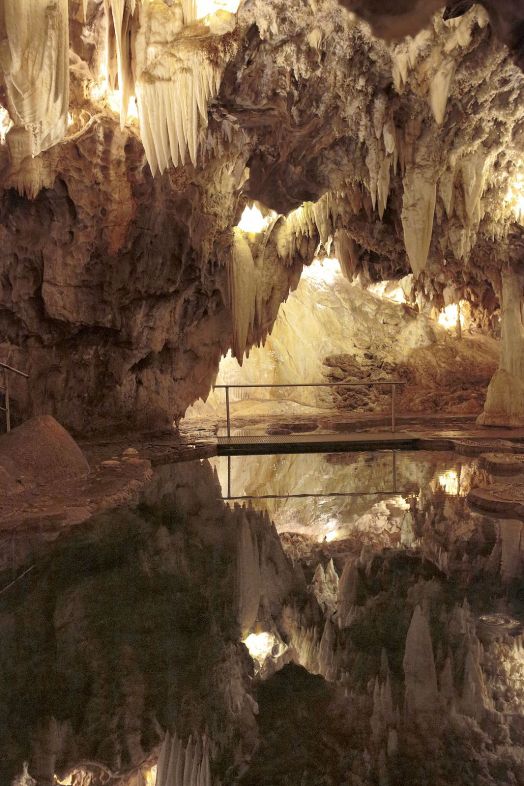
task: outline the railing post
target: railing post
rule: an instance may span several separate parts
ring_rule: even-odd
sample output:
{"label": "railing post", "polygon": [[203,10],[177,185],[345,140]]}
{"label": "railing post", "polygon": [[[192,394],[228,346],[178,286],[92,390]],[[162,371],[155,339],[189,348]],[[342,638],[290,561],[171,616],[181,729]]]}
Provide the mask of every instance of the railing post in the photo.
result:
{"label": "railing post", "polygon": [[9,383],[9,378],[7,369],[4,370],[5,390],[5,400],[6,422],[6,431],[10,433],[11,427],[10,406]]}
{"label": "railing post", "polygon": [[228,473],[227,490],[227,494],[229,500],[231,497],[231,457],[232,456],[228,455]]}
{"label": "railing post", "polygon": [[229,390],[229,386],[227,385],[225,386],[226,404],[226,419],[227,435],[228,439],[231,435],[230,420],[230,411]]}
{"label": "railing post", "polygon": [[395,386],[393,383],[391,386],[391,432],[395,432],[396,421],[395,420]]}
{"label": "railing post", "polygon": [[392,461],[393,483],[393,490],[396,495],[397,491],[397,467],[396,452],[393,448],[392,453]]}

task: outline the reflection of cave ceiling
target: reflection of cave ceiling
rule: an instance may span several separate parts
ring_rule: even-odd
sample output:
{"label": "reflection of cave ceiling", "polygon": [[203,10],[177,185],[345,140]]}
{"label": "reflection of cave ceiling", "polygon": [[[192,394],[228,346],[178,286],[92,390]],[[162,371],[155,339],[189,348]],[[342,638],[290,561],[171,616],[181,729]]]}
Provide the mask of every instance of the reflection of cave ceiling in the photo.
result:
{"label": "reflection of cave ceiling", "polygon": [[[334,248],[349,276],[366,267],[375,279],[419,273],[419,288],[431,299],[447,287],[492,308],[502,263],[520,258],[522,229],[517,221],[524,175],[523,75],[519,69],[519,11],[512,5],[455,3],[427,18],[438,4],[417,2],[387,3],[344,2],[386,37],[408,31],[416,37],[393,42],[373,37],[370,26],[332,0],[306,3],[256,0],[241,3],[236,16],[223,8],[207,17],[208,3],[121,0],[40,2],[5,0],[3,26],[4,103],[14,124],[1,148],[3,189],[13,186],[21,193],[4,190],[0,220],[3,249],[0,327],[3,341],[14,359],[34,372],[31,409],[56,399],[56,413],[71,426],[96,407],[101,422],[116,413],[125,420],[131,410],[158,419],[161,412],[182,413],[190,402],[208,390],[220,356],[230,345],[240,358],[247,347],[264,339],[303,262],[309,264],[320,242],[327,253]],[[277,219],[259,240],[232,233],[247,198],[288,217]]]}

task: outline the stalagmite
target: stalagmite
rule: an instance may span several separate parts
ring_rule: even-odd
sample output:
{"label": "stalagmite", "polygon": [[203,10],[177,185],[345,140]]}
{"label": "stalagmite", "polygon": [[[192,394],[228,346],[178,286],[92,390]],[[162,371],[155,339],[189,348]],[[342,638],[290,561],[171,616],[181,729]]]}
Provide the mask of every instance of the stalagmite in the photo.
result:
{"label": "stalagmite", "polygon": [[502,344],[499,368],[490,383],[483,412],[478,419],[478,423],[484,425],[518,427],[524,425],[524,319],[522,311],[524,286],[524,274],[508,265],[503,270],[501,276],[502,283],[501,300]]}
{"label": "stalagmite", "polygon": [[403,662],[405,681],[405,710],[408,716],[415,718],[422,716],[430,716],[438,707],[438,688],[430,629],[427,619],[420,607],[416,606],[407,635],[405,651]]}

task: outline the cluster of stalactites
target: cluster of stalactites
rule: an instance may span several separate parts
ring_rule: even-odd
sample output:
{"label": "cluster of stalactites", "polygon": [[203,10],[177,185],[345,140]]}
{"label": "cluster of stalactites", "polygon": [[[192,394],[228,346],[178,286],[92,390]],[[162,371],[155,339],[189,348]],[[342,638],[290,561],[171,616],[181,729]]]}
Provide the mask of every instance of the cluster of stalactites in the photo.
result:
{"label": "cluster of stalactites", "polygon": [[[169,5],[160,0],[103,0],[107,21],[107,71],[110,89],[119,91],[121,124],[125,123],[131,95],[137,96],[141,135],[152,172],[163,171],[172,164],[185,163],[187,155],[196,164],[200,130],[207,125],[207,103],[218,91],[221,72],[215,61],[211,63],[201,39],[181,35],[184,28],[197,20],[197,0],[187,0]],[[47,3],[40,0],[4,0],[5,39],[1,64],[5,79],[8,109],[13,125],[8,134],[12,173],[21,173],[24,161],[31,160],[63,140],[67,131],[69,96],[69,17],[68,0]],[[34,196],[35,186],[28,182],[23,187],[24,192]],[[34,165],[28,179],[37,177]],[[83,5],[85,17],[88,3],[84,0]]]}
{"label": "cluster of stalactites", "polygon": [[3,8],[6,38],[3,46],[0,64],[4,74],[7,93],[7,104],[10,117],[14,124],[8,135],[8,142],[13,166],[16,170],[25,158],[33,158],[62,140],[66,132],[69,96],[69,41],[68,0],[58,0],[52,4],[34,0],[5,0]]}
{"label": "cluster of stalactites", "polygon": [[253,245],[249,239],[249,235],[237,227],[234,231],[232,248],[228,263],[228,297],[232,321],[232,355],[242,364],[244,356],[248,356],[250,347],[263,344],[275,322],[280,304],[286,300],[291,289],[297,286],[301,269],[299,264],[285,264],[276,251],[272,253],[270,245],[265,243]]}
{"label": "cluster of stalactites", "polygon": [[107,49],[110,84],[119,89],[121,100],[120,117],[122,127],[126,122],[130,96],[136,95],[141,137],[152,173],[163,172],[171,165],[185,164],[188,153],[192,163],[196,166],[200,132],[207,124],[207,109],[209,100],[217,94],[220,84],[221,70],[207,58],[205,47],[181,35],[183,28],[196,20],[197,8],[195,0],[185,0],[181,5],[176,3],[171,6],[154,0],[104,0],[109,21]]}
{"label": "cluster of stalactites", "polygon": [[211,780],[209,746],[209,742],[206,736],[190,737],[186,745],[175,733],[173,737],[167,732],[164,739],[158,760],[155,786],[211,786]]}

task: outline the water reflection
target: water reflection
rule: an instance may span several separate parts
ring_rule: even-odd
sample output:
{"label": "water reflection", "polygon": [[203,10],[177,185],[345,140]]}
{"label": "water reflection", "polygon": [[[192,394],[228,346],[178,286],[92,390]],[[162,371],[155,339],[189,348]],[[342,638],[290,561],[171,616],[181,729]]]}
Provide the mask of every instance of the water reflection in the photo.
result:
{"label": "water reflection", "polygon": [[444,452],[378,451],[373,453],[296,454],[256,456],[216,457],[210,460],[217,473],[224,499],[230,504],[247,501],[257,509],[268,512],[280,532],[295,532],[329,542],[343,539],[354,532],[387,527],[391,531],[404,529],[404,539],[410,518],[405,513],[417,505],[424,493],[436,494],[440,491],[450,497],[466,497],[478,468],[475,460]]}
{"label": "water reflection", "polygon": [[[11,784],[27,760],[29,773],[40,784],[147,786],[278,786],[442,784],[515,784],[524,782],[522,749],[524,745],[523,522],[492,519],[468,509],[465,495],[477,472],[475,460],[444,453],[385,453],[232,458],[228,482],[226,458],[159,467],[138,508],[114,510],[70,531],[18,532],[16,564],[4,558],[0,589],[15,581],[0,597],[0,783]],[[262,497],[244,506],[223,496]]]}

